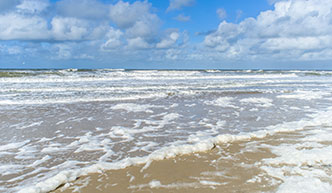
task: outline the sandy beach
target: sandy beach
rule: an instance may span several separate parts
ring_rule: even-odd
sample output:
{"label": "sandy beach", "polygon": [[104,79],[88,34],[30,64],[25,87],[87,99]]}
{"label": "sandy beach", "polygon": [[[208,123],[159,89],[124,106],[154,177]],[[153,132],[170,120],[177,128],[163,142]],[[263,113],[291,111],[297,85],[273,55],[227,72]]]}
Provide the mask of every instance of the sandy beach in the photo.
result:
{"label": "sandy beach", "polygon": [[[292,146],[298,143],[300,139],[305,138],[305,132],[311,130],[310,129],[300,132],[283,132],[261,139],[254,138],[250,141],[244,141],[228,144],[217,144],[216,147],[206,152],[197,153],[190,155],[185,155],[159,161],[154,161],[149,165],[138,165],[119,170],[110,171],[106,171],[81,177],[74,182],[60,187],[54,192],[58,193],[83,192],[81,193],[102,192],[107,193],[116,192],[146,192],[163,193],[172,192],[176,193],[227,192],[241,193],[256,192],[277,192],[279,186],[283,183],[285,178],[279,178],[268,173],[264,167],[271,167],[282,172],[284,177],[297,176],[295,171],[299,169],[306,170],[314,172],[312,168],[320,169],[325,171],[332,172],[331,168],[324,168],[324,166],[303,164],[301,165],[295,165],[286,163],[280,164],[269,164],[267,160],[276,160],[279,156],[271,152],[270,146]],[[283,170],[284,166],[292,168],[288,174]],[[331,145],[331,141],[322,141],[321,144]],[[318,157],[324,155],[317,155]]]}

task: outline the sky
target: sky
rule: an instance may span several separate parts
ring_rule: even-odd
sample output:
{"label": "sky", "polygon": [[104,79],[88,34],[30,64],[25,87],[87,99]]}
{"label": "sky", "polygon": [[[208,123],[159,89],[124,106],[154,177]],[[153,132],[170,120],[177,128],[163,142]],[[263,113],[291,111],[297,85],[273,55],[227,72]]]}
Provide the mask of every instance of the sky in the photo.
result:
{"label": "sky", "polygon": [[166,69],[323,69],[332,70],[332,0],[0,0],[0,68],[85,68]]}

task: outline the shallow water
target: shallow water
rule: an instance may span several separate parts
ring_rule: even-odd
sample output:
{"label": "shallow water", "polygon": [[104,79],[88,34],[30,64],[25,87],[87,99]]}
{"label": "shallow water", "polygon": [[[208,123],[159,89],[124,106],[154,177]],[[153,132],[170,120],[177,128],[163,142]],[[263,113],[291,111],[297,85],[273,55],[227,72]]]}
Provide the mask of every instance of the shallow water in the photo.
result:
{"label": "shallow water", "polygon": [[[136,164],[144,164],[154,160],[169,158],[179,155],[209,150],[216,144],[226,144],[238,141],[266,137],[282,131],[294,131],[315,126],[314,134],[308,134],[303,138],[312,136],[318,139],[330,135],[332,94],[332,73],[328,71],[179,71],[92,70],[88,71],[71,70],[1,71],[0,78],[0,192],[46,192],[88,173],[104,170],[120,169]],[[269,149],[281,158],[289,149],[280,145]],[[327,154],[331,146],[328,145],[316,154]],[[329,159],[320,160],[322,165],[332,164]],[[304,146],[307,141],[299,141],[297,146]],[[310,143],[307,148],[313,148]]]}

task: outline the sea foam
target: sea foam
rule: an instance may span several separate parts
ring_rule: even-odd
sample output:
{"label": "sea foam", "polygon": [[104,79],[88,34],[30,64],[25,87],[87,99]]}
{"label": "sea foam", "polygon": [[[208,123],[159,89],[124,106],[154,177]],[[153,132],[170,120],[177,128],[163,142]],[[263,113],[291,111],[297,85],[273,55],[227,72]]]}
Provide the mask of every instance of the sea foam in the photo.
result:
{"label": "sea foam", "polygon": [[[197,152],[203,152],[212,149],[217,144],[230,143],[238,141],[243,141],[253,139],[257,139],[276,134],[274,133],[297,131],[303,130],[307,127],[311,127],[317,125],[332,124],[331,120],[325,118],[332,116],[332,108],[328,108],[328,110],[312,115],[313,119],[304,119],[300,121],[290,122],[280,124],[268,127],[266,130],[262,130],[250,133],[244,133],[237,135],[232,135],[228,134],[224,135],[219,135],[213,138],[208,138],[195,144],[173,145],[159,149],[144,157],[137,157],[127,158],[115,163],[108,163],[102,162],[83,168],[64,171],[42,182],[40,182],[33,186],[22,189],[18,192],[23,193],[36,193],[47,192],[53,190],[62,184],[68,183],[73,181],[79,177],[91,173],[101,172],[107,170],[113,170],[122,169],[133,165],[142,164],[146,164],[147,168],[151,162],[159,160],[173,158],[180,155],[191,154]],[[287,162],[291,162],[293,159],[295,164],[302,162],[294,157],[290,157],[291,159],[287,158],[291,155],[286,152],[284,147],[279,146],[274,151],[280,150],[282,156],[276,159],[270,161],[266,159],[266,162]],[[309,164],[313,162],[321,161],[324,163],[332,163],[331,156],[326,155],[323,161],[321,158],[315,158],[314,154],[310,154],[307,156],[299,155],[303,159],[302,163]],[[321,184],[324,188],[321,190],[329,190],[330,185],[322,183]],[[327,149],[322,149],[322,156],[327,152],[332,152],[331,148]],[[273,172],[265,167],[266,171],[273,176]],[[283,187],[281,187],[280,192],[283,192]],[[302,154],[306,152],[298,152]],[[283,185],[287,187],[287,184]]]}

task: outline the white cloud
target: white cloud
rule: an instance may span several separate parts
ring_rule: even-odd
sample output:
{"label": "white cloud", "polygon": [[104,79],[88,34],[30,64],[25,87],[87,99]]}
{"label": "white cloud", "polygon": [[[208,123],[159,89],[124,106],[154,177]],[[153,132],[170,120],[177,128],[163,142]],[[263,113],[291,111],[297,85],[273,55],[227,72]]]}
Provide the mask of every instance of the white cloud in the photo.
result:
{"label": "white cloud", "polygon": [[[32,57],[32,52],[34,57],[43,57],[54,60],[89,59],[111,56],[125,55],[131,58],[135,56],[145,58],[145,55],[153,50],[159,50],[163,57],[172,58],[176,57],[169,49],[175,50],[183,44],[185,40],[185,36],[180,35],[177,29],[172,29],[162,30],[160,18],[153,12],[152,5],[146,1],[139,1],[132,3],[120,1],[112,5],[99,3],[95,0],[63,0],[56,3],[49,3],[48,0],[22,0],[20,4],[15,7],[11,10],[0,15],[0,40],[16,40],[23,49],[17,49],[17,47],[1,47],[1,53],[9,55],[18,53]],[[101,17],[94,8],[99,9],[97,5],[103,5],[107,11],[107,17]],[[85,8],[91,7],[94,2],[97,6],[83,14]],[[26,45],[22,45],[22,41],[29,41]],[[49,13],[46,11],[54,11]]]}
{"label": "white cloud", "polygon": [[63,0],[56,3],[56,9],[58,14],[65,17],[71,17],[87,19],[100,19],[102,20],[107,18],[108,16],[108,5],[103,4],[100,2],[96,0]]}
{"label": "white cloud", "polygon": [[156,44],[156,48],[168,48],[174,45],[179,38],[179,36],[180,36],[178,32],[171,32],[166,38],[161,40],[160,42]]}
{"label": "white cloud", "polygon": [[127,39],[128,43],[128,48],[131,49],[144,49],[151,48],[151,45],[144,40],[144,39],[140,37],[135,37],[137,38]]}
{"label": "white cloud", "polygon": [[158,17],[154,14],[150,13],[151,4],[146,1],[143,2],[137,1],[132,4],[128,3],[129,2],[124,2],[121,0],[119,2],[114,5],[110,5],[110,17],[111,19],[119,28],[124,29],[130,28],[135,25],[136,22],[138,21],[151,20],[151,18],[156,18]]}
{"label": "white cloud", "polygon": [[40,13],[44,11],[50,5],[48,0],[23,0],[20,5],[15,6],[18,8],[18,12],[28,13],[31,14]]}
{"label": "white cloud", "polygon": [[[57,7],[61,13],[60,15],[47,14],[44,11],[51,6],[48,0],[22,0],[20,4],[16,6],[16,8],[4,14],[0,14],[0,40],[35,40],[52,41],[56,40],[61,41],[70,41],[93,40],[103,39],[103,38],[108,31],[110,26],[109,23],[109,19],[107,13],[105,19],[93,20],[90,19],[96,19],[99,15],[96,13],[100,13],[104,10],[99,8],[102,4],[94,0],[85,0],[81,1],[75,0],[65,0],[58,2]],[[65,11],[71,12],[66,16]],[[105,8],[105,13],[109,10]],[[87,7],[94,7],[91,9]]]}
{"label": "white cloud", "polygon": [[191,17],[189,16],[183,15],[185,14],[179,14],[178,16],[174,18],[174,19],[178,21],[185,22],[190,21]]}
{"label": "white cloud", "polygon": [[94,56],[91,55],[86,53],[82,52],[82,50],[78,51],[77,47],[83,46],[81,45],[77,43],[57,43],[53,45],[51,51],[52,51],[52,55],[51,59],[55,60],[59,60],[78,59],[94,59]]}
{"label": "white cloud", "polygon": [[192,6],[195,2],[195,0],[170,0],[170,4],[166,11],[169,12],[167,11],[179,10],[183,8],[183,7]]}
{"label": "white cloud", "polygon": [[56,53],[56,57],[51,58],[53,59],[68,59],[72,58],[72,49],[69,45],[65,44],[56,44],[55,46],[54,44],[54,48],[58,51]]}
{"label": "white cloud", "polygon": [[44,40],[50,38],[50,34],[49,34],[47,21],[43,18],[39,16],[33,16],[27,17],[23,15],[13,13],[9,13],[4,15],[0,15],[0,40]]}
{"label": "white cloud", "polygon": [[141,21],[137,21],[132,27],[127,29],[126,32],[127,36],[131,37],[141,37],[147,39],[148,39],[156,35],[159,29],[159,27],[155,26],[159,24],[154,22],[156,21],[146,20],[139,20]]}
{"label": "white cloud", "polygon": [[146,1],[142,2],[141,1],[137,1],[131,4],[127,2],[120,1],[114,5],[110,5],[110,17],[113,22],[121,29],[125,31],[125,35],[127,39],[129,49],[130,48],[146,48],[153,47],[153,43],[155,43],[161,24],[159,17],[155,14],[151,12],[151,4]]}
{"label": "white cloud", "polygon": [[84,20],[77,19],[75,18],[70,18],[56,17],[51,20],[52,30],[53,36],[55,40],[78,40],[87,39],[88,37],[90,28],[89,27],[89,23]]}
{"label": "white cloud", "polygon": [[[153,53],[158,52],[163,60],[181,58],[180,51],[188,41],[188,35],[175,29],[169,29],[163,30],[161,27],[162,23],[151,3],[144,1],[125,2],[120,0],[112,4],[104,3],[99,0],[61,0],[56,2],[48,0],[20,0],[5,9],[0,7],[0,43],[8,46],[0,46],[0,53],[3,56],[9,56],[14,54],[29,58],[41,58],[55,60],[92,59],[105,62],[105,58],[112,59],[116,58],[120,61],[125,57],[129,60],[147,60],[154,57]],[[0,6],[5,4],[3,2],[11,3],[15,1],[0,0]],[[182,20],[186,20],[191,17],[183,16]],[[14,41],[15,46],[11,45]]]}
{"label": "white cloud", "polygon": [[121,39],[124,33],[119,30],[112,28],[110,28],[109,32],[106,34],[107,40],[103,45],[102,43],[101,49],[104,51],[113,50],[122,46],[122,42]]}
{"label": "white cloud", "polygon": [[218,8],[216,12],[220,20],[221,19],[222,20],[226,18],[227,14],[225,9],[221,8],[219,8],[219,10]]}
{"label": "white cloud", "polygon": [[181,51],[177,49],[170,49],[166,51],[166,53],[165,58],[168,59],[173,60],[177,60],[181,54]]}
{"label": "white cloud", "polygon": [[[0,40],[45,40],[51,38],[51,35],[48,29],[48,24],[47,19],[39,14],[44,11],[49,5],[48,0],[22,0],[20,3],[14,0],[13,0],[10,6],[17,5],[15,10],[14,7],[12,10],[0,15]],[[9,6],[8,1],[5,0],[1,1],[0,5],[4,5]]]}
{"label": "white cloud", "polygon": [[274,57],[295,60],[310,60],[319,59],[323,55],[318,53],[330,53],[325,50],[331,50],[332,46],[332,1],[328,0],[289,0],[275,3],[273,10],[261,12],[257,18],[247,18],[238,24],[228,23],[224,21],[220,23],[216,32],[210,34],[205,37],[204,44],[208,47],[212,48],[223,54],[224,57]]}

